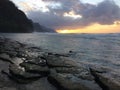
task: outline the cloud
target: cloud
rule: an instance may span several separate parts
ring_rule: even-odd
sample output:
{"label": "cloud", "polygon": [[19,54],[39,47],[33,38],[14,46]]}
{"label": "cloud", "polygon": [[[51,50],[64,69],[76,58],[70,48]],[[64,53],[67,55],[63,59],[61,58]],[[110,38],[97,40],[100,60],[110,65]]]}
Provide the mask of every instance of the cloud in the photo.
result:
{"label": "cloud", "polygon": [[[113,0],[105,0],[102,2],[96,5],[91,4],[87,3],[83,3],[79,0],[41,0],[45,2],[45,3],[49,3],[45,6],[49,9],[49,12],[36,11],[32,11],[28,12],[28,16],[33,20],[40,23],[41,24],[46,26],[51,27],[55,29],[66,28],[68,29],[73,28],[78,28],[85,27],[91,24],[96,23],[103,24],[107,25],[112,24],[116,21],[119,21],[120,19],[120,9]],[[76,18],[73,18],[72,15],[81,16],[81,19],[80,17]],[[72,14],[69,13],[72,12],[73,12]],[[68,16],[65,16],[65,14],[67,15]],[[67,14],[71,14],[68,15]]]}
{"label": "cloud", "polygon": [[102,24],[112,24],[115,22],[113,21],[120,20],[120,8],[116,5],[114,1],[110,0],[106,0],[100,3],[96,6],[94,6],[89,9],[90,8],[83,10],[82,14],[83,16],[83,20],[84,18],[85,22],[92,23],[96,22]]}
{"label": "cloud", "polygon": [[39,22],[39,23],[48,27],[53,27],[51,28],[57,29],[62,27],[66,28],[70,28],[70,26],[75,27],[79,26],[79,23],[76,22],[79,22],[79,19],[76,19],[76,20],[69,17],[65,17],[54,14],[49,12],[49,13],[38,12],[34,12],[34,13],[29,14],[32,16],[30,16],[34,21]]}

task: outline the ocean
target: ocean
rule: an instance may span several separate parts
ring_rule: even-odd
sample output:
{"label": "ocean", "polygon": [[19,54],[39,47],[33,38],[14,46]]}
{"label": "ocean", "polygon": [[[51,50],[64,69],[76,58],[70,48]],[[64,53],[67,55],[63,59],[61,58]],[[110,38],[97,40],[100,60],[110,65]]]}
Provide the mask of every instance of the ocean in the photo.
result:
{"label": "ocean", "polygon": [[9,38],[22,42],[22,43],[33,44],[33,45],[41,47],[41,48],[51,52],[62,53],[68,53],[69,51],[73,51],[73,54],[70,56],[73,58],[78,61],[92,65],[98,65],[102,66],[107,67],[114,70],[118,72],[120,72],[120,34],[66,34],[48,33],[35,33],[15,34],[17,33],[6,34],[2,33],[0,36],[6,37]]}

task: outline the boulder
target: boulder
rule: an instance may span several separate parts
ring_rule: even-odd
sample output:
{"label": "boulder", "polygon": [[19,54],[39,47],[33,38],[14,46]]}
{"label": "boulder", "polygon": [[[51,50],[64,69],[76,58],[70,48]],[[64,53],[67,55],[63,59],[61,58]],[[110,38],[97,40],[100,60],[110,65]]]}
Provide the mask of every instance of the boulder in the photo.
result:
{"label": "boulder", "polygon": [[18,65],[24,61],[23,58],[14,57],[13,59],[12,57],[12,62],[16,65]]}
{"label": "boulder", "polygon": [[0,90],[18,90],[16,88],[12,87],[4,87],[0,88]]}
{"label": "boulder", "polygon": [[42,75],[46,75],[49,74],[49,68],[46,66],[42,66],[29,63],[24,62],[20,64],[23,68],[24,67],[27,72],[29,72],[38,73]]}
{"label": "boulder", "polygon": [[4,61],[6,61],[12,63],[13,63],[12,60],[8,54],[4,53],[0,54],[0,59]]}
{"label": "boulder", "polygon": [[59,57],[55,55],[48,55],[46,59],[47,61],[47,65],[51,67],[74,67],[78,66],[77,63],[70,58],[66,57],[60,56]]}
{"label": "boulder", "polygon": [[3,51],[6,53],[11,57],[16,57],[17,56],[17,52],[15,51]]}
{"label": "boulder", "polygon": [[49,82],[50,82],[58,88],[60,89],[58,90],[103,90],[99,87],[100,86],[96,84],[94,80],[90,81],[92,80],[87,80],[77,77],[73,74],[68,74],[64,73],[66,74],[62,73],[58,73],[54,70],[53,69],[48,77]]}
{"label": "boulder", "polygon": [[25,80],[29,79],[33,79],[34,80],[36,78],[40,78],[42,76],[39,74],[34,74],[27,72],[25,72],[24,68],[22,68],[14,64],[11,64],[9,68],[10,74],[14,77],[15,77],[19,79],[24,79],[22,80],[26,79]]}
{"label": "boulder", "polygon": [[91,74],[89,70],[86,68],[79,67],[81,68],[75,67],[70,68],[62,67],[55,67],[57,68],[53,68],[55,69],[57,73],[62,73],[66,74],[64,73],[68,74],[72,74],[76,76],[77,77],[88,80],[94,80],[94,78]]}
{"label": "boulder", "polygon": [[120,76],[118,76],[118,73],[116,76],[115,72],[111,72],[110,70],[106,69],[94,68],[90,68],[91,72],[95,78],[96,82],[104,89],[102,90],[120,90]]}
{"label": "boulder", "polygon": [[26,60],[25,62],[37,65],[41,66],[45,66],[46,64],[46,60],[38,56],[38,57],[35,58],[30,60]]}

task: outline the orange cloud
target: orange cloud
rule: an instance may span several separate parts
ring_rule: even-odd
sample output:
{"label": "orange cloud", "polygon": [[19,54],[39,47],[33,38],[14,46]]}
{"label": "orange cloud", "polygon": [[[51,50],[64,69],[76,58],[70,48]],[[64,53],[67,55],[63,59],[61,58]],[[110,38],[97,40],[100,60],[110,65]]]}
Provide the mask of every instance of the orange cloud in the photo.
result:
{"label": "orange cloud", "polygon": [[120,21],[115,21],[114,24],[110,25],[103,25],[96,23],[86,27],[77,29],[61,29],[55,30],[59,33],[120,33]]}

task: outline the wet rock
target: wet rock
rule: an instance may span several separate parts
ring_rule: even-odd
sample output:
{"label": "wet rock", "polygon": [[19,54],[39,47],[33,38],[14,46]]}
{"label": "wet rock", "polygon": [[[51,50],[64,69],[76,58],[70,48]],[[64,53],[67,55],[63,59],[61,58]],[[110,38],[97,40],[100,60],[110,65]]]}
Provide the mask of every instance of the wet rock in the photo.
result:
{"label": "wet rock", "polygon": [[69,53],[73,53],[74,52],[70,50]]}
{"label": "wet rock", "polygon": [[67,53],[55,53],[47,52],[47,55],[53,55],[58,57],[63,56],[64,57],[68,57],[70,55]]}
{"label": "wet rock", "polygon": [[58,90],[102,90],[95,82],[94,80],[90,81],[91,80],[82,79],[73,75],[73,74],[60,73],[56,73],[55,69],[54,71],[53,69],[48,77],[49,82],[50,82],[58,88],[60,89]]}
{"label": "wet rock", "polygon": [[[9,69],[9,62],[5,62],[1,60],[0,61],[0,75],[3,73],[1,73],[4,69],[4,71],[9,72],[8,67]],[[1,78],[1,77],[0,76],[0,78]]]}
{"label": "wet rock", "polygon": [[[7,44],[6,42],[4,45],[4,50],[9,51],[15,51],[15,50],[10,44],[10,43]],[[11,46],[8,46],[9,45]]]}
{"label": "wet rock", "polygon": [[24,61],[23,58],[14,57],[13,59],[12,57],[12,61],[14,64],[20,66],[18,65]]}
{"label": "wet rock", "polygon": [[[45,77],[46,78],[42,78],[38,80],[31,83],[28,83],[26,86],[26,90],[59,90],[57,89],[52,85],[48,82],[47,78]],[[24,90],[24,89],[23,88],[23,90]]]}
{"label": "wet rock", "polygon": [[59,73],[70,73],[77,74],[81,71],[83,70],[76,67],[72,67],[68,68],[64,67],[55,67],[54,69]]}
{"label": "wet rock", "polygon": [[69,57],[69,54],[67,53],[61,53],[57,54],[57,53],[53,55],[60,57],[58,56]]}
{"label": "wet rock", "polygon": [[35,51],[41,51],[41,48],[39,47],[37,47],[33,45],[32,46],[30,45],[26,47],[29,49],[31,49]]}
{"label": "wet rock", "polygon": [[8,54],[4,53],[0,54],[0,59],[8,62],[13,63],[12,60]]}
{"label": "wet rock", "polygon": [[102,73],[106,73],[110,71],[108,68],[102,67],[98,66],[100,67],[91,66],[90,69],[92,72]]}
{"label": "wet rock", "polygon": [[47,60],[47,62],[48,66],[53,67],[76,67],[77,65],[77,63],[71,59],[67,57],[61,57],[63,56],[58,57],[54,55],[50,55],[46,58]]}
{"label": "wet rock", "polygon": [[3,51],[6,53],[11,57],[16,57],[17,56],[17,52],[15,51]]}
{"label": "wet rock", "polygon": [[36,57],[38,58],[35,58],[31,60],[26,60],[25,62],[38,65],[43,66],[47,65],[46,64],[46,60],[40,57]]}
{"label": "wet rock", "polygon": [[40,78],[42,76],[39,74],[34,74],[27,72],[25,72],[24,68],[22,68],[16,65],[11,64],[9,68],[10,74],[14,77],[18,78],[19,79],[24,79],[22,80],[26,79],[24,80],[29,79],[27,80],[31,79]]}
{"label": "wet rock", "polygon": [[4,88],[0,88],[0,90],[18,90],[16,88],[12,87],[2,87]]}
{"label": "wet rock", "polygon": [[20,64],[23,68],[24,67],[27,72],[29,72],[38,73],[42,75],[46,75],[49,74],[49,68],[46,66],[42,66],[29,63],[24,62]]}
{"label": "wet rock", "polygon": [[[114,75],[111,73],[106,69],[102,70],[102,73],[101,70],[102,69],[90,68],[92,74],[95,78],[96,82],[97,83],[101,86],[103,90],[120,90],[120,76],[116,75]],[[105,70],[106,70],[106,71],[105,72]],[[118,80],[118,78],[119,78],[119,79]]]}
{"label": "wet rock", "polygon": [[27,54],[23,51],[19,51],[16,56],[22,58],[23,57],[27,57]]}
{"label": "wet rock", "polygon": [[55,67],[57,68],[53,68],[55,69],[57,73],[62,73],[66,74],[64,73],[68,74],[72,74],[76,76],[77,77],[88,80],[94,80],[94,77],[93,77],[88,69],[75,67],[70,68],[62,67]]}

